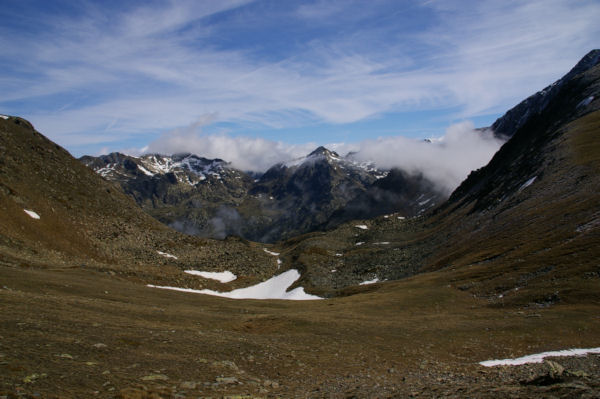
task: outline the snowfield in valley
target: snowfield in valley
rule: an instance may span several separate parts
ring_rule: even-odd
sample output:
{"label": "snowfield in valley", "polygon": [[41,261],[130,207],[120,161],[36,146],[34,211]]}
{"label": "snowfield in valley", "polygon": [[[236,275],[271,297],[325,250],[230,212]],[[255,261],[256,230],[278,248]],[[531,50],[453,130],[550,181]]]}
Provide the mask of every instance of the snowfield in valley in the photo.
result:
{"label": "snowfield in valley", "polygon": [[229,292],[221,292],[205,289],[201,290],[173,287],[148,285],[148,287],[173,290],[177,291],[217,296],[235,299],[271,299],[294,300],[312,300],[323,299],[320,297],[305,293],[303,287],[298,287],[290,291],[286,291],[294,282],[300,278],[300,274],[296,269],[291,269],[287,271],[258,284],[249,287],[237,289]]}

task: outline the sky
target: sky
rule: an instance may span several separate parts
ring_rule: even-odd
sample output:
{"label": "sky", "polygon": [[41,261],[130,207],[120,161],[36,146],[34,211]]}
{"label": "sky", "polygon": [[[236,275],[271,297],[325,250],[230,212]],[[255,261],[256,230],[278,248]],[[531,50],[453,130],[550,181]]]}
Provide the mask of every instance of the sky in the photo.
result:
{"label": "sky", "polygon": [[[38,130],[77,156],[121,151],[132,154],[149,152],[194,152],[202,156],[222,158],[246,169],[264,170],[271,163],[306,154],[320,144],[340,151],[365,150],[371,157],[393,159],[412,153],[415,140],[452,136],[459,145],[453,157],[478,159],[471,163],[481,166],[500,145],[495,142],[480,155],[481,137],[464,127],[487,127],[512,106],[561,77],[589,51],[600,46],[600,2],[596,0],[468,1],[404,0],[318,0],[90,1],[4,0],[0,12],[0,114],[18,115],[31,121]],[[476,141],[473,145],[457,139],[457,130]]]}

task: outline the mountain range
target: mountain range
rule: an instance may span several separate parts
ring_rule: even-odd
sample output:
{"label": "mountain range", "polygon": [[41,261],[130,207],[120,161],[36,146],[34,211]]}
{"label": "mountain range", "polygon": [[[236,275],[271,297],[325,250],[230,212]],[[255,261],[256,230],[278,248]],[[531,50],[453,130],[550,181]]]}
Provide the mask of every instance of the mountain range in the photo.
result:
{"label": "mountain range", "polygon": [[446,195],[421,175],[409,174],[399,170],[379,170],[370,162],[357,162],[351,153],[343,157],[323,147],[319,147],[305,157],[274,165],[262,174],[244,172],[219,159],[210,160],[191,154],[178,154],[171,156],[152,154],[135,157],[114,153],[98,157],[84,156],[80,160],[103,177],[120,185],[124,192],[132,196],[145,211],[163,223],[184,233],[220,239],[232,235],[259,242],[273,242],[321,229],[334,227],[351,219],[372,217],[391,212],[401,212],[407,217],[416,216],[446,199]]}
{"label": "mountain range", "polygon": [[[358,162],[352,153],[342,156],[323,147],[319,147],[305,157],[274,165],[262,174],[238,170],[222,159],[208,159],[192,154],[159,155],[149,154],[137,157],[116,153],[96,157],[86,156],[79,159],[107,180],[115,182],[149,214],[168,226],[187,234],[220,239],[232,235],[259,242],[274,242],[318,230],[330,229],[353,219],[365,219],[392,213],[400,213],[405,217],[413,217],[421,214],[446,200],[448,195],[420,173],[410,172],[399,169],[381,170],[376,167],[376,162]],[[497,137],[506,140],[512,136],[533,117],[543,111],[558,94],[564,85],[577,75],[598,63],[598,55],[592,51],[561,79],[526,99],[494,122],[492,126],[481,130],[491,129]]]}

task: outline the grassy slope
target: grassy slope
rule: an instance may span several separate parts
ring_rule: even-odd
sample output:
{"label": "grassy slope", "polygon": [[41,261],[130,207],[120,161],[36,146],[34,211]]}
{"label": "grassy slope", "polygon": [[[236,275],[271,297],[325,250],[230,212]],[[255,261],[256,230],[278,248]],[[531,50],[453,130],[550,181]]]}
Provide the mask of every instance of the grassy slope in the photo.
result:
{"label": "grassy slope", "polygon": [[[262,251],[262,247],[240,240],[215,241],[186,236],[169,229],[141,211],[137,205],[116,186],[104,180],[72,157],[63,149],[34,130],[26,121],[16,118],[0,121],[0,145],[3,155],[0,162],[0,262],[11,265],[33,265],[45,267],[85,267],[129,277],[141,281],[165,285],[189,284],[198,288],[197,279],[190,279],[181,269],[198,268],[209,270],[221,270],[227,268],[240,275],[255,280],[271,275],[277,266],[273,258]],[[31,219],[23,209],[33,210],[41,216],[40,220]],[[177,256],[177,260],[158,255],[158,250]]]}
{"label": "grassy slope", "polygon": [[[125,397],[145,397],[141,393],[155,392],[171,398],[176,392],[187,397],[239,394],[326,397],[407,395],[414,391],[426,396],[451,394],[484,397],[507,397],[511,394],[530,396],[545,391],[539,385],[523,386],[518,382],[546,373],[545,366],[529,366],[518,369],[482,369],[476,362],[492,358],[514,356],[561,348],[599,346],[600,321],[597,304],[579,305],[562,304],[546,308],[490,308],[487,302],[447,284],[448,273],[422,275],[407,280],[373,287],[372,291],[351,297],[316,302],[239,301],[151,289],[133,283],[79,270],[59,272],[40,269],[18,270],[0,267],[0,276],[5,286],[0,292],[0,305],[4,319],[0,327],[2,338],[0,392],[26,392],[81,397],[97,392],[99,397],[112,397],[122,391]],[[563,363],[572,369],[593,373],[594,363]],[[218,383],[220,377],[234,377],[243,384]],[[158,374],[168,376],[167,380],[145,381],[144,377]],[[593,377],[578,379],[590,387],[598,387]],[[180,385],[186,381],[198,383],[194,389]],[[23,380],[36,374],[40,376],[29,384]],[[573,392],[572,388],[553,388],[559,392]],[[267,381],[276,381],[280,387],[267,386]]]}

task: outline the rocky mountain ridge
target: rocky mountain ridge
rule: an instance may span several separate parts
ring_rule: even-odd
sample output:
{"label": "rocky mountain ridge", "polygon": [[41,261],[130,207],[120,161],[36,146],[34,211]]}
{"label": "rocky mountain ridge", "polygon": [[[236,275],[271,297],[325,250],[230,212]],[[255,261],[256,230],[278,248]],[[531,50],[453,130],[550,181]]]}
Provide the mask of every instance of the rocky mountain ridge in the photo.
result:
{"label": "rocky mountain ridge", "polygon": [[[147,212],[162,222],[180,231],[190,234],[218,238],[235,235],[256,241],[271,242],[323,228],[331,228],[351,219],[375,216],[388,212],[402,212],[408,217],[414,216],[446,198],[421,176],[414,176],[404,173],[402,181],[397,180],[398,171],[387,178],[389,171],[377,169],[373,162],[359,162],[350,154],[344,157],[323,147],[319,147],[305,157],[274,165],[261,175],[246,173],[219,159],[211,160],[190,154],[177,154],[170,156],[151,154],[135,157],[117,153],[96,157],[84,156],[80,160],[106,179],[117,183]],[[396,179],[395,184],[388,183],[392,179]],[[404,195],[397,195],[400,189]]]}
{"label": "rocky mountain ridge", "polygon": [[497,136],[506,139],[511,137],[533,117],[545,110],[550,103],[561,91],[564,85],[576,76],[584,72],[597,65],[600,60],[600,49],[595,49],[586,54],[570,71],[557,81],[532,95],[508,111],[501,117],[492,124],[491,128]]}

